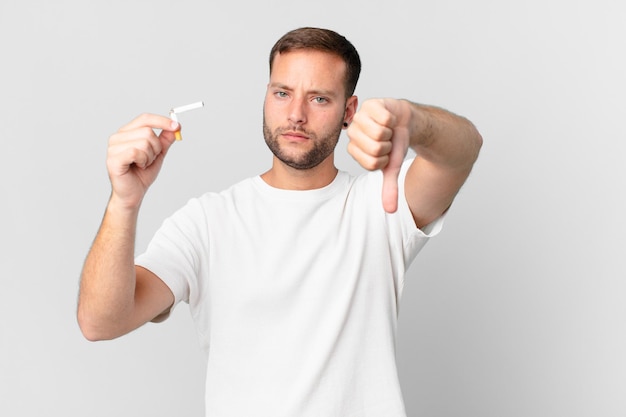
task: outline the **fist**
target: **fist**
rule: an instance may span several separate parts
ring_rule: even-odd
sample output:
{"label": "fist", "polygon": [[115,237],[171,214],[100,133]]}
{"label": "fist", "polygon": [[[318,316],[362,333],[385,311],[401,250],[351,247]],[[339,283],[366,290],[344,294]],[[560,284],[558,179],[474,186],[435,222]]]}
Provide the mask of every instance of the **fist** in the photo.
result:
{"label": "fist", "polygon": [[359,111],[355,114],[352,122],[347,132],[349,138],[348,151],[353,158],[363,167],[368,170],[382,170],[383,176],[382,201],[384,210],[389,213],[396,212],[398,203],[398,178],[402,164],[409,147],[409,121],[411,112],[409,103],[403,100],[387,99],[372,99],[364,102]]}
{"label": "fist", "polygon": [[[179,130],[180,126],[167,117],[149,114],[145,114],[138,117],[110,137],[107,155],[107,167],[112,186],[112,195],[129,206],[137,206],[140,202],[148,188],[154,181],[159,171],[166,153],[174,141],[175,132]],[[157,135],[154,129],[161,129],[161,133]]]}

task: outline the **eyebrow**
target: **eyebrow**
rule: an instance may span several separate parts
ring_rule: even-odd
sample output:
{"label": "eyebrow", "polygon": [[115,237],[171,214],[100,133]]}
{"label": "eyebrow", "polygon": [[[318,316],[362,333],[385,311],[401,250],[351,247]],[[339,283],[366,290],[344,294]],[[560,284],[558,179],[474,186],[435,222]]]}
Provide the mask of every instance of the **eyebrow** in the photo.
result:
{"label": "eyebrow", "polygon": [[[332,97],[337,97],[338,93],[332,90],[316,89],[314,89],[306,92],[309,94]],[[270,89],[271,88],[277,88],[282,90],[293,91],[293,88],[281,83],[277,83],[275,82],[269,84]]]}

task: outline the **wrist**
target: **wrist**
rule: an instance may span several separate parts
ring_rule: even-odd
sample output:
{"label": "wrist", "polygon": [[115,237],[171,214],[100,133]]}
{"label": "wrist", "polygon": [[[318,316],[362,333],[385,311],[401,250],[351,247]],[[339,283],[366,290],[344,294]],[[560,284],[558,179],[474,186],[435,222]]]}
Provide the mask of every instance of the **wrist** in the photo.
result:
{"label": "wrist", "polygon": [[137,216],[142,202],[142,198],[136,199],[130,199],[124,198],[118,195],[114,192],[112,192],[109,199],[107,207],[107,211],[114,212],[126,215],[132,215]]}
{"label": "wrist", "polygon": [[434,138],[433,121],[428,107],[407,101],[409,118],[408,126],[410,142],[410,147],[415,150],[417,148],[430,146]]}

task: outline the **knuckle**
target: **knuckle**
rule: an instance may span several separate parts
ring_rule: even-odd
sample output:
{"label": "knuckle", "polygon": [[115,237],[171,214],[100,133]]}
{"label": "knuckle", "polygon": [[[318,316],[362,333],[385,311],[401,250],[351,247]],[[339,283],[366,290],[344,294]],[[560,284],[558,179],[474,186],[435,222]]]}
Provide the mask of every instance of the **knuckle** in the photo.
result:
{"label": "knuckle", "polygon": [[154,133],[154,132],[151,127],[147,126],[143,126],[139,128],[138,129],[142,137],[151,137]]}
{"label": "knuckle", "polygon": [[370,152],[371,154],[375,156],[382,156],[388,153],[387,147],[385,145],[387,144],[384,142],[375,142],[371,145]]}
{"label": "knuckle", "polygon": [[130,161],[137,162],[141,160],[143,152],[139,149],[136,147],[132,147],[128,149],[127,154],[129,158]]}
{"label": "knuckle", "polygon": [[150,119],[152,114],[145,112],[143,113],[142,113],[138,116],[137,120],[144,121],[146,121]]}
{"label": "knuckle", "polygon": [[359,111],[354,114],[352,122],[350,126],[352,128],[353,126],[357,126],[361,124],[361,122],[365,117],[364,113],[361,111]]}
{"label": "knuckle", "polygon": [[364,158],[361,164],[364,168],[370,171],[376,170],[380,168],[381,168],[380,158],[376,158],[371,157],[367,158]]}
{"label": "knuckle", "polygon": [[147,158],[152,158],[155,153],[156,153],[150,141],[142,141],[137,144],[137,148],[139,152],[146,155]]}
{"label": "knuckle", "polygon": [[117,144],[121,141],[121,131],[119,131],[109,136],[108,140],[108,144],[109,146],[113,146]]}
{"label": "knuckle", "polygon": [[391,138],[392,134],[392,130],[388,127],[385,125],[377,125],[375,130],[373,133],[373,137],[378,141],[387,141]]}

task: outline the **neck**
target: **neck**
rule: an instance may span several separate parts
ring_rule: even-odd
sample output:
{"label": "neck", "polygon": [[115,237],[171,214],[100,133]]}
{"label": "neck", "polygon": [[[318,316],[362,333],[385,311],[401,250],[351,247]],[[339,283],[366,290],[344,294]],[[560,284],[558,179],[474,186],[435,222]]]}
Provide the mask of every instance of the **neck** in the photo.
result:
{"label": "neck", "polygon": [[335,178],[338,171],[334,164],[334,159],[332,154],[321,163],[315,167],[308,169],[297,169],[291,167],[274,157],[272,167],[270,170],[261,175],[261,178],[269,185],[275,188],[291,190],[309,190],[322,188],[330,184]]}

